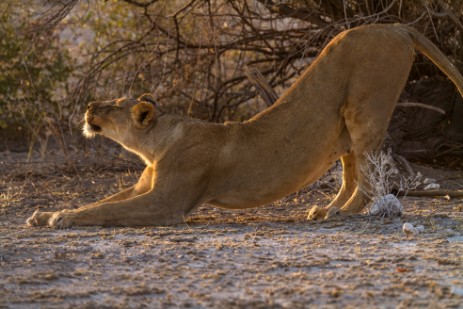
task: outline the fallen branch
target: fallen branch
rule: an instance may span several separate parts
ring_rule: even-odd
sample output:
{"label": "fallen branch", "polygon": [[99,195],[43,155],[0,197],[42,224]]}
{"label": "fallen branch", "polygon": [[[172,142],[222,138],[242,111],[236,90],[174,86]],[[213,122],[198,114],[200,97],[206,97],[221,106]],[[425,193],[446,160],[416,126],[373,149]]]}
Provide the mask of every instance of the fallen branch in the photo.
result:
{"label": "fallen branch", "polygon": [[440,197],[459,198],[463,198],[463,191],[453,190],[414,190],[412,191],[400,191],[398,192],[398,196],[403,196],[422,197]]}

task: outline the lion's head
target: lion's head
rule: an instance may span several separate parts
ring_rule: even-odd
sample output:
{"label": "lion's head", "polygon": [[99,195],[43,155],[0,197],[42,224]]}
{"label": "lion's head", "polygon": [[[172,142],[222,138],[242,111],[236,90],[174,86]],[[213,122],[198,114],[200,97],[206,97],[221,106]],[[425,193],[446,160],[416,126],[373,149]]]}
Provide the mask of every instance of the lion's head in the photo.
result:
{"label": "lion's head", "polygon": [[137,99],[123,98],[107,101],[89,103],[85,117],[85,124],[83,128],[83,132],[86,137],[94,137],[97,133],[122,143],[127,140],[132,140],[132,135],[153,126],[159,114],[156,108],[154,99],[151,94],[144,94]]}

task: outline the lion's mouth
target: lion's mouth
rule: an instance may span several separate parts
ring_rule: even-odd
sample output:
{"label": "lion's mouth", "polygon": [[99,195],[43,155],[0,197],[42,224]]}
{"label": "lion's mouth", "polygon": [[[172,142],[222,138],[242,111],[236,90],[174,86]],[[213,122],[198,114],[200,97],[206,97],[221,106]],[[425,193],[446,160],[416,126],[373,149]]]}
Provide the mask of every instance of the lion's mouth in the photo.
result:
{"label": "lion's mouth", "polygon": [[101,132],[102,128],[100,126],[93,124],[89,124],[91,131],[96,132],[96,133]]}
{"label": "lion's mouth", "polygon": [[84,126],[83,129],[83,133],[86,137],[91,138],[95,136],[96,134],[101,132],[102,130],[102,128],[98,125],[90,123],[87,121]]}

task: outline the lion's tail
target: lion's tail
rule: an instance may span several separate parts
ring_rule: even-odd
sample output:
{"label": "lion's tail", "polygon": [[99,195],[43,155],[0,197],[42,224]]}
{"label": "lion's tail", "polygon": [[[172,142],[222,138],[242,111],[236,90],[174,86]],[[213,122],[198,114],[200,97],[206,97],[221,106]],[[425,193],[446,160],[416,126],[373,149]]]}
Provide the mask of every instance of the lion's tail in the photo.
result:
{"label": "lion's tail", "polygon": [[438,47],[423,35],[414,29],[407,26],[403,26],[404,30],[411,36],[414,42],[415,49],[416,49],[422,53],[434,63],[438,68],[444,72],[447,76],[456,86],[462,96],[463,96],[463,76],[457,69],[439,49]]}

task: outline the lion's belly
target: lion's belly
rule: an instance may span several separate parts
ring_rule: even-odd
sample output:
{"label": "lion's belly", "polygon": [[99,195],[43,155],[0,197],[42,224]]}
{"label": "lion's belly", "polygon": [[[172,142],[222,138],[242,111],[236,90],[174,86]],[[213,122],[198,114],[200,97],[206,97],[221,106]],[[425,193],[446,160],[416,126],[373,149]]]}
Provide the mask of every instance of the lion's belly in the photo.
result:
{"label": "lion's belly", "polygon": [[240,209],[256,207],[262,205],[267,204],[284,197],[295,192],[304,186],[314,182],[322,176],[331,165],[331,162],[324,162],[324,163],[310,169],[300,166],[297,172],[293,174],[285,173],[271,177],[258,177],[252,181],[241,181],[238,185],[231,187],[227,190],[221,192],[212,199],[208,201],[209,204],[220,207],[232,209]]}
{"label": "lion's belly", "polygon": [[208,204],[223,208],[232,209],[242,209],[251,208],[267,204],[279,199],[295,191],[292,191],[286,194],[273,194],[275,193],[267,194],[256,194],[253,192],[234,192],[229,194],[225,194],[216,198],[212,200],[208,201]]}
{"label": "lion's belly", "polygon": [[210,194],[211,198],[207,203],[220,207],[234,209],[250,208],[270,203],[295,192],[319,179],[333,164],[337,159],[348,151],[348,141],[342,133],[339,139],[330,141],[323,147],[324,151],[315,150],[310,153],[298,150],[290,151],[286,150],[282,156],[276,151],[269,151],[251,156],[233,164],[233,168],[216,176],[216,185]]}

